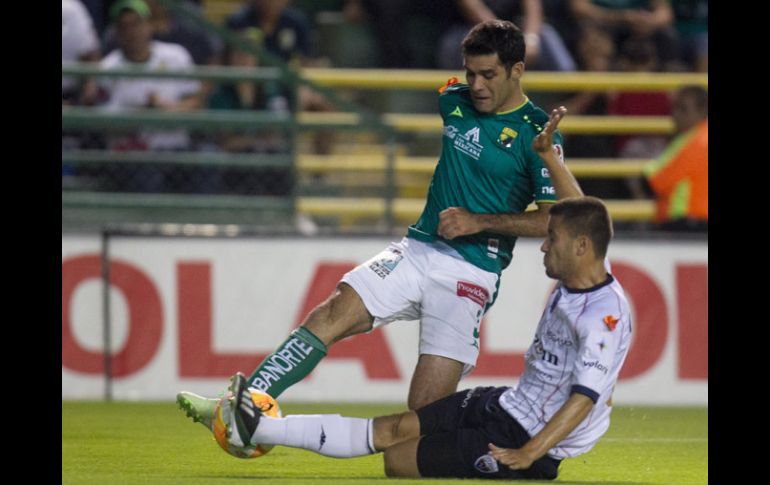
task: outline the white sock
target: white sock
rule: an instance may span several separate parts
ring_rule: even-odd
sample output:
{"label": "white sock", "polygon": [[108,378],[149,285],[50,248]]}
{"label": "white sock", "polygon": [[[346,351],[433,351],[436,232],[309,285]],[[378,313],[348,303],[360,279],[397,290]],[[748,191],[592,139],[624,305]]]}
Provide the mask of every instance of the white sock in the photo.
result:
{"label": "white sock", "polygon": [[345,417],[337,415],[292,415],[282,418],[272,418],[263,415],[254,434],[251,439],[252,443],[279,445],[306,449],[326,456],[342,458],[361,456],[375,453],[373,442],[373,420],[369,419]]}

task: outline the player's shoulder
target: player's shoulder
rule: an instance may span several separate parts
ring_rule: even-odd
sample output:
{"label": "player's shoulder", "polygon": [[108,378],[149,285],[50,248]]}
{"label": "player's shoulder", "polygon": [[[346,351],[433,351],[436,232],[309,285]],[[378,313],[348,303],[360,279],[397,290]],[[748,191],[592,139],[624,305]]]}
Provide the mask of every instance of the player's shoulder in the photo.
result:
{"label": "player's shoulder", "polygon": [[468,85],[463,83],[458,82],[456,78],[451,78],[446,82],[448,83],[439,89],[439,100],[447,100],[451,99],[455,100],[460,99],[470,102],[470,90]]}
{"label": "player's shoulder", "polygon": [[588,292],[584,310],[584,318],[591,321],[596,324],[602,324],[613,330],[616,323],[621,320],[626,320],[630,315],[630,307],[624,292],[621,286],[614,277],[610,276],[608,283],[593,291]]}
{"label": "player's shoulder", "polygon": [[472,109],[472,101],[470,97],[470,91],[468,85],[457,82],[456,78],[452,78],[438,91],[440,92],[438,102],[440,114],[445,119],[452,116],[453,114],[462,117]]}
{"label": "player's shoulder", "polygon": [[510,114],[513,117],[517,119],[523,127],[535,137],[544,127],[548,120],[548,116],[543,109],[539,107],[530,100],[524,106]]}

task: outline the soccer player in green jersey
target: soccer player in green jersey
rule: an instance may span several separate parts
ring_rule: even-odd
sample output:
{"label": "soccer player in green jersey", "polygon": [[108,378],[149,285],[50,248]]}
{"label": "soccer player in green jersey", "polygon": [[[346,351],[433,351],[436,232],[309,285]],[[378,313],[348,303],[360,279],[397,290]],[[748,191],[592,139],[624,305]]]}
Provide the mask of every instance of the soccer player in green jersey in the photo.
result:
{"label": "soccer player in green jersey", "polygon": [[[409,409],[416,409],[454,393],[461,378],[474,368],[479,352],[478,339],[482,317],[495,300],[501,272],[510,263],[515,242],[518,236],[544,237],[546,233],[549,208],[557,199],[583,194],[563,163],[561,136],[555,129],[567,110],[559,108],[549,116],[531,102],[522,91],[521,81],[524,71],[525,46],[522,31],[511,22],[496,20],[477,24],[462,42],[467,84],[448,83],[439,97],[439,109],[444,123],[442,151],[431,182],[424,212],[400,242],[391,243],[388,248],[344,275],[332,295],[308,314],[302,323],[250,376],[247,384],[277,397],[286,389],[309,374],[336,341],[397,320],[420,320],[421,326],[418,363],[412,377],[408,399]],[[209,427],[216,402],[184,391],[176,399],[189,416]],[[532,202],[538,205],[536,210],[525,211]]]}

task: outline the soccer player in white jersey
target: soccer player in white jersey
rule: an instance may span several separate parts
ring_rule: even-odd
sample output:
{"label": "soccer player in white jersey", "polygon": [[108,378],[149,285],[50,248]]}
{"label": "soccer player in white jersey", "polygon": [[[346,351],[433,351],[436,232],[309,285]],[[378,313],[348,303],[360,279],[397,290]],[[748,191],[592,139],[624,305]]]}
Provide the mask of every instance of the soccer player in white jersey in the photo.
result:
{"label": "soccer player in white jersey", "polygon": [[551,208],[546,239],[542,245],[546,275],[559,281],[549,298],[526,356],[526,367],[517,387],[482,387],[458,392],[413,411],[371,419],[349,418],[336,415],[298,415],[276,418],[261,416],[252,403],[246,377],[238,373],[232,380],[230,406],[229,441],[240,447],[246,442],[296,447],[335,457],[351,457],[383,452],[386,475],[396,477],[434,477],[528,479],[556,479],[561,460],[587,453],[608,429],[613,389],[630,346],[632,329],[630,308],[620,284],[607,270],[604,262],[612,231],[610,216],[601,200],[591,197],[578,197],[561,200]]}

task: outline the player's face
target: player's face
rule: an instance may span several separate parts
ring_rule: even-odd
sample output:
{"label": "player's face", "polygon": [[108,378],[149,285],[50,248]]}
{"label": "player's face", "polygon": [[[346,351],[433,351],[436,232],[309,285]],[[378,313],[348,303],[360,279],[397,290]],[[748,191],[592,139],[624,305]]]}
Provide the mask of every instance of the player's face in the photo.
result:
{"label": "player's face", "polygon": [[517,76],[513,75],[514,70],[517,70],[517,66],[513,66],[510,77],[496,52],[488,55],[466,56],[464,60],[466,72],[466,81],[470,88],[472,101],[476,110],[482,113],[493,113],[515,108],[514,103],[515,89],[518,81]]}
{"label": "player's face", "polygon": [[561,216],[549,217],[548,232],[544,242],[541,246],[541,250],[544,254],[544,264],[547,276],[551,278],[563,280],[571,274],[575,265],[574,262],[574,249],[573,247],[574,239],[564,225]]}

